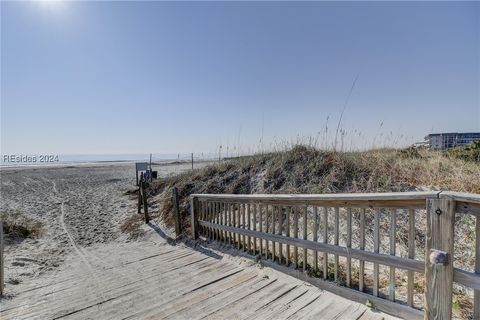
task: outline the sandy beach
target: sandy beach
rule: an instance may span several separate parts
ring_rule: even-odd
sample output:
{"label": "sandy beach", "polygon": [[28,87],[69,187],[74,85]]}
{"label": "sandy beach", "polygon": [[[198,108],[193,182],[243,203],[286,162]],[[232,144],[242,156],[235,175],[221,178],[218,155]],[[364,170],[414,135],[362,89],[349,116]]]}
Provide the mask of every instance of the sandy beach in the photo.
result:
{"label": "sandy beach", "polygon": [[[133,241],[127,234],[122,233],[119,227],[126,219],[136,212],[136,196],[126,192],[135,190],[135,171],[133,163],[98,163],[40,167],[30,167],[2,168],[0,172],[1,176],[1,193],[0,208],[2,212],[14,210],[30,220],[41,224],[41,235],[36,238],[27,238],[22,240],[6,241],[5,258],[6,291],[10,294],[14,294],[16,285],[32,280],[61,266],[69,254],[85,257],[85,248],[113,242],[122,243]],[[190,164],[176,164],[155,165],[153,169],[158,171],[160,177],[190,169]]]}

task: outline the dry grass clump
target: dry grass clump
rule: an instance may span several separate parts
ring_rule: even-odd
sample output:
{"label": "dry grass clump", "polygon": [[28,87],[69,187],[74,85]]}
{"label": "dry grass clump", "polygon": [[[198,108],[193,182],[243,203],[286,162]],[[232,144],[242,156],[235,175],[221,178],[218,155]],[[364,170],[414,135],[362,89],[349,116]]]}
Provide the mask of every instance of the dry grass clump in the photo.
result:
{"label": "dry grass clump", "polygon": [[36,238],[40,236],[42,232],[42,223],[38,221],[33,220],[25,215],[22,211],[13,209],[9,209],[4,211],[0,212],[0,219],[3,223],[3,230],[6,240],[22,240],[28,238]]}

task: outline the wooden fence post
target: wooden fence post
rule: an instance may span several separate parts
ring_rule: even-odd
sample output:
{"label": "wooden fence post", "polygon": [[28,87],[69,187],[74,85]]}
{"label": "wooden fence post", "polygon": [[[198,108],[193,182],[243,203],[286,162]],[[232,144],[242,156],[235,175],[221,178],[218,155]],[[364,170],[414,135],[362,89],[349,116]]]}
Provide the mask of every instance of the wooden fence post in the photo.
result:
{"label": "wooden fence post", "polygon": [[175,186],[172,190],[172,194],[173,208],[175,219],[175,227],[176,237],[178,237],[180,236],[182,232],[181,219],[179,210],[178,195],[178,190]]}
{"label": "wooden fence post", "polygon": [[4,292],[4,238],[3,227],[3,223],[4,222],[0,221],[0,296],[2,296]]}
{"label": "wooden fence post", "polygon": [[191,227],[192,237],[194,240],[198,238],[198,216],[199,212],[198,211],[198,198],[192,196],[190,200],[191,221]]}
{"label": "wooden fence post", "polygon": [[426,282],[425,291],[425,319],[451,319],[452,313],[452,296],[453,274],[453,252],[454,234],[455,204],[454,200],[444,198],[440,199],[434,198],[428,198],[426,202],[427,214],[427,221],[425,271],[425,278]]}
{"label": "wooden fence post", "polygon": [[137,181],[137,186],[139,187],[138,192],[138,198],[137,213],[139,214],[141,213],[142,201],[142,187],[141,182],[143,179],[143,171],[140,176],[140,181]]}
{"label": "wooden fence post", "polygon": [[143,208],[144,209],[145,223],[148,224],[150,220],[148,212],[148,205],[147,198],[145,190],[145,182],[143,179],[141,182],[141,187],[142,193],[141,191],[142,196]]}

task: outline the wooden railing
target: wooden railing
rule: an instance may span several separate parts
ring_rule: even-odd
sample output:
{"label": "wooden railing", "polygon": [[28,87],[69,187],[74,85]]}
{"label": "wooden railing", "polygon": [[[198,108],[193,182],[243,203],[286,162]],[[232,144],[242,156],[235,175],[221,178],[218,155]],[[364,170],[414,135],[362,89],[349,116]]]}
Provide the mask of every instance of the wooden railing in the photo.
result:
{"label": "wooden railing", "polygon": [[[406,192],[398,193],[312,195],[236,195],[196,194],[191,196],[192,235],[195,240],[199,235],[231,245],[258,257],[266,264],[352,300],[373,305],[380,310],[406,318],[450,319],[452,315],[453,284],[473,291],[472,314],[474,319],[480,319],[480,195],[446,192]],[[461,257],[463,253],[454,251],[455,218],[466,213],[475,224],[474,247],[474,271],[464,267],[454,267],[456,255]]]}

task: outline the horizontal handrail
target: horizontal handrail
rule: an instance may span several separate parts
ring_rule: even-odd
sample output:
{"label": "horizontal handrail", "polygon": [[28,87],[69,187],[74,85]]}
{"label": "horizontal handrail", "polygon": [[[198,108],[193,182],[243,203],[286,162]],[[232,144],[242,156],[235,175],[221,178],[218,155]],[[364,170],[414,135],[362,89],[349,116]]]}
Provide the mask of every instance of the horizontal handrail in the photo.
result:
{"label": "horizontal handrail", "polygon": [[393,193],[359,193],[337,194],[323,194],[319,195],[311,194],[272,194],[251,194],[247,195],[235,194],[223,195],[225,194],[197,194],[191,195],[202,201],[218,201],[242,203],[284,204],[293,205],[337,206],[350,207],[360,207],[358,208],[371,207],[407,208],[418,209],[425,208],[425,199],[430,198],[437,198],[440,192],[395,192]]}
{"label": "horizontal handrail", "polygon": [[192,194],[191,197],[195,197],[201,199],[206,199],[225,200],[229,199],[240,200],[267,200],[290,201],[300,200],[315,201],[345,201],[356,200],[361,201],[384,200],[409,200],[420,199],[424,200],[429,197],[437,197],[443,191],[426,191],[424,192],[401,192],[379,193],[353,193],[331,194]]}

